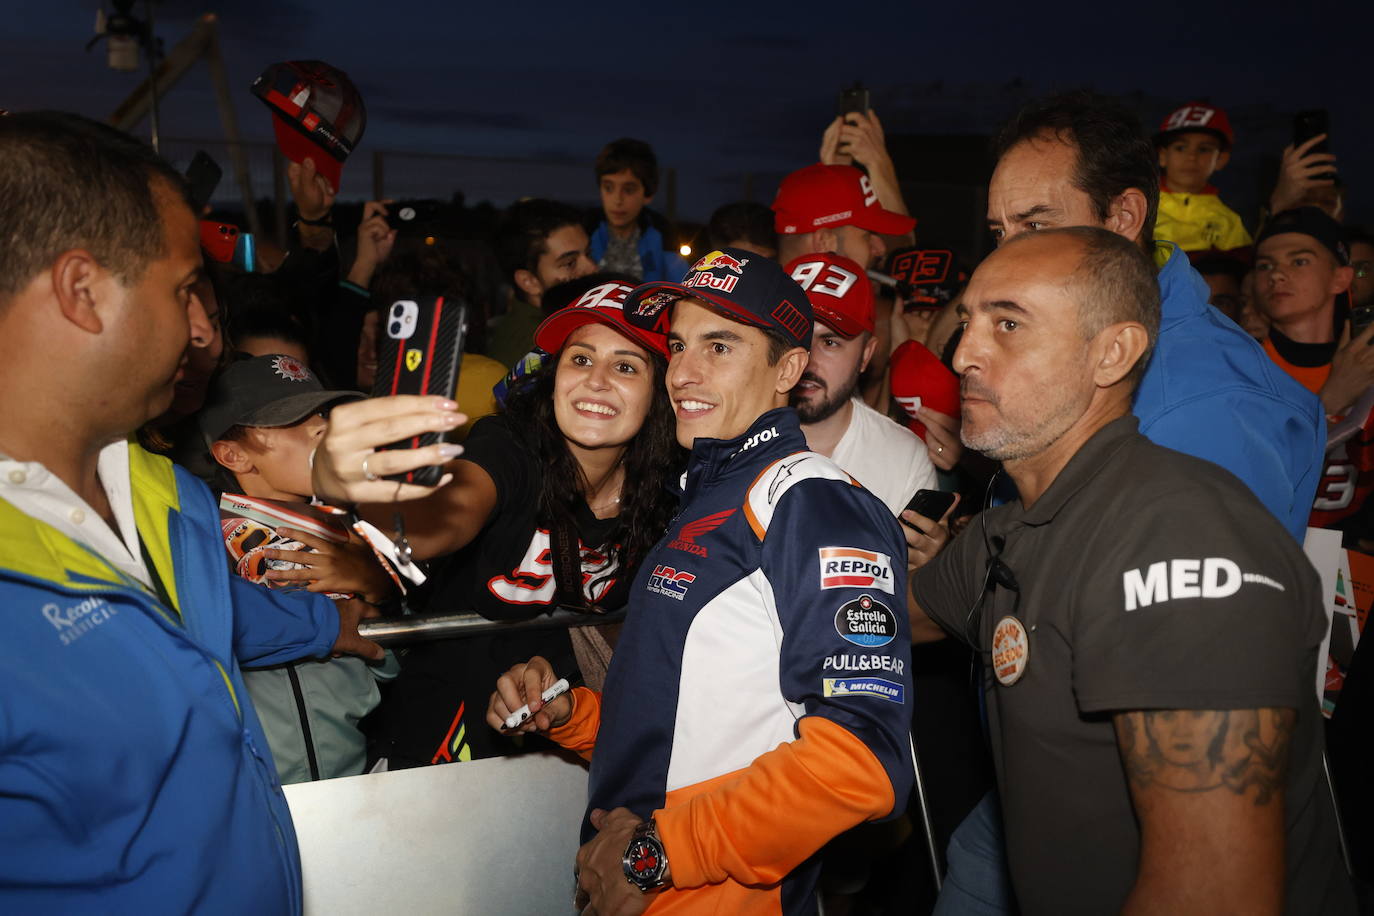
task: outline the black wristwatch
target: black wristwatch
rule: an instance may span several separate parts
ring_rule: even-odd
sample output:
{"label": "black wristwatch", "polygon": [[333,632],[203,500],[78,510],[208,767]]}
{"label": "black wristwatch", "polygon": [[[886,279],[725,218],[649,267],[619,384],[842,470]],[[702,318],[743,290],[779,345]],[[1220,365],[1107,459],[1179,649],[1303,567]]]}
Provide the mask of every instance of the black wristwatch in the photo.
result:
{"label": "black wristwatch", "polygon": [[651,818],[635,827],[621,862],[627,880],[642,891],[646,892],[665,886],[668,867],[666,853],[658,836],[655,821]]}

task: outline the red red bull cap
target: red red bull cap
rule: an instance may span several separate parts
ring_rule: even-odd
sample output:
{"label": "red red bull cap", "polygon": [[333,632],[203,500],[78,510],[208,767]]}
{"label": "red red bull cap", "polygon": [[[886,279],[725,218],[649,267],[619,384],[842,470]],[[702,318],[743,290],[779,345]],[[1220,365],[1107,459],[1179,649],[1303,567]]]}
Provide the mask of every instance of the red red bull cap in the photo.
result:
{"label": "red red bull cap", "polygon": [[253,83],[252,90],[272,112],[276,138],[281,151],[290,161],[298,163],[310,157],[319,173],[327,178],[337,193],[343,164],[361,139],[366,125],[366,114],[361,95],[345,73],[321,61],[291,61],[270,65]]}
{"label": "red red bull cap", "polygon": [[797,346],[809,349],[813,322],[813,307],[804,290],[777,262],[742,249],[722,248],[710,252],[696,262],[679,283],[657,282],[640,285],[625,300],[625,318],[634,326],[666,335],[670,329],[672,305],[683,299],[693,299],[731,320],[754,327],[776,330]]}
{"label": "red red bull cap", "polygon": [[884,235],[902,235],[913,231],[916,219],[883,209],[867,175],[859,169],[849,165],[827,165],[818,163],[793,172],[784,179],[772,205],[775,215],[775,230],[781,234],[807,234],[820,229],[851,225]]}
{"label": "red red bull cap", "polygon": [[816,253],[800,256],[786,265],[785,270],[806,292],[813,307],[815,319],[827,325],[846,338],[852,338],[865,331],[872,333],[875,327],[875,311],[873,290],[865,270],[851,259],[832,253]]}
{"label": "red red bull cap", "polygon": [[624,302],[633,289],[627,284],[611,281],[592,288],[568,306],[555,312],[542,322],[536,331],[534,341],[539,348],[554,355],[560,351],[574,330],[589,323],[600,323],[610,327],[632,341],[665,357],[669,354],[664,334],[632,325],[625,319]]}

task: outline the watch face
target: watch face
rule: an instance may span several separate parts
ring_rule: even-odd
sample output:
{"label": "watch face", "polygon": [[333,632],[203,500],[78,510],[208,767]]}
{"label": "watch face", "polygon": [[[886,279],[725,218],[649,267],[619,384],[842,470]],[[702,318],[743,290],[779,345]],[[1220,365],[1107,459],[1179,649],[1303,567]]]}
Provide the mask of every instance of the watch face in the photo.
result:
{"label": "watch face", "polygon": [[630,866],[637,876],[645,878],[652,878],[661,865],[661,857],[656,844],[645,840],[641,840],[634,843],[629,851],[628,857]]}
{"label": "watch face", "polygon": [[642,889],[649,889],[658,885],[664,870],[664,859],[661,845],[651,838],[639,838],[632,841],[625,854],[623,861],[627,877]]}

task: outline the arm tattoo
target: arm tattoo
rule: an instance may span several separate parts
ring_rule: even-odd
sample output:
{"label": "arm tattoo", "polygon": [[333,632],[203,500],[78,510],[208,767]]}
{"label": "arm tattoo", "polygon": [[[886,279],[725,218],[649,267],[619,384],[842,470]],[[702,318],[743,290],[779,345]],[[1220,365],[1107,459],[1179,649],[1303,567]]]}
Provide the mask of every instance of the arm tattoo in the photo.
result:
{"label": "arm tattoo", "polygon": [[1295,710],[1270,708],[1253,710],[1154,710],[1119,713],[1114,718],[1123,765],[1134,788],[1139,789],[1154,786],[1182,792],[1203,792],[1223,788],[1242,796],[1255,786],[1254,802],[1258,807],[1267,803],[1284,786],[1290,741],[1296,718]]}

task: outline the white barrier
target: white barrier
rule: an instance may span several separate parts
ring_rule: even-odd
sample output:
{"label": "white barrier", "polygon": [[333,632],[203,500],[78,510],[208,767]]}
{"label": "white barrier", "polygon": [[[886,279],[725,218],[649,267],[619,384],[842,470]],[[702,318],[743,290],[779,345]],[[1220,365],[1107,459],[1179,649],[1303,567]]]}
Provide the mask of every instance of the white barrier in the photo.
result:
{"label": "white barrier", "polygon": [[586,796],[587,773],[581,765],[552,754],[534,754],[364,775],[284,787],[301,847],[306,916],[388,913],[511,916],[572,914],[573,866]]}

